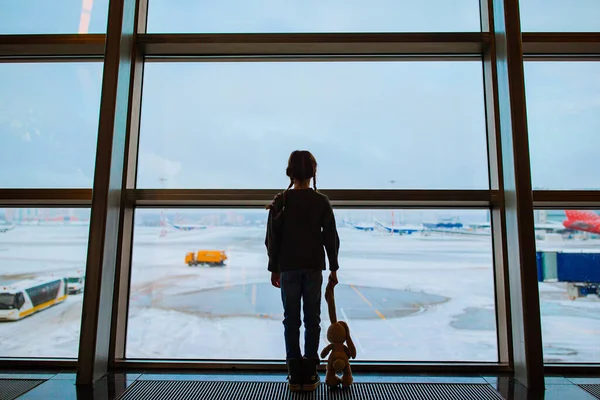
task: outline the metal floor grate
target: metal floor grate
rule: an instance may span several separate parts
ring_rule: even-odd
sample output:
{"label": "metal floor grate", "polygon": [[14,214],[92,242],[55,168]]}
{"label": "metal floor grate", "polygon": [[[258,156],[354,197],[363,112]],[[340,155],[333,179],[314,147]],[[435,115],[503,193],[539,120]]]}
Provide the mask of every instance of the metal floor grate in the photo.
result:
{"label": "metal floor grate", "polygon": [[143,400],[147,399],[164,400],[193,400],[197,399],[226,400],[240,399],[247,400],[271,400],[275,399],[304,400],[318,399],[339,400],[383,400],[392,399],[415,400],[440,400],[444,399],[461,400],[500,400],[504,399],[490,385],[482,384],[431,384],[375,383],[355,383],[350,388],[342,390],[330,390],[323,384],[313,393],[291,393],[284,382],[177,381],[136,381],[118,400]]}
{"label": "metal floor grate", "polygon": [[597,398],[600,399],[600,384],[579,384],[578,386],[592,395]]}
{"label": "metal floor grate", "polygon": [[13,400],[36,387],[46,380],[15,379],[0,379],[0,400]]}

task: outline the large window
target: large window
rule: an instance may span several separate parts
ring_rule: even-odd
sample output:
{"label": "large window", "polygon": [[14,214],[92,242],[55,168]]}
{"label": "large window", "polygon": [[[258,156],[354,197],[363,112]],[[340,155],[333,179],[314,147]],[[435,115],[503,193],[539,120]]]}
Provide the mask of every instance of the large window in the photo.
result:
{"label": "large window", "polygon": [[0,188],[91,188],[93,177],[98,124],[102,63],[0,63],[0,136],[2,151],[0,159]]}
{"label": "large window", "polygon": [[40,0],[0,0],[0,34],[43,34],[102,33],[106,32],[108,5],[109,0],[60,0],[56,1]]}
{"label": "large window", "polygon": [[[600,363],[598,318],[600,249],[599,202],[600,65],[596,38],[600,30],[600,0],[150,0],[0,0],[0,208],[0,268],[0,358],[47,357],[75,358],[79,348],[114,355],[115,366],[127,360],[284,360],[281,294],[269,284],[265,238],[266,211],[257,209],[269,195],[290,185],[285,170],[290,152],[308,149],[318,158],[317,188],[331,194],[342,242],[338,315],[349,323],[362,361],[439,362],[490,362],[507,369],[513,355],[542,344],[537,336],[541,316],[544,360],[548,363]],[[536,232],[538,282],[525,280],[519,285],[508,285],[507,276],[518,276],[532,246],[517,228]],[[85,269],[97,268],[97,251],[118,262],[109,266],[108,279],[87,286],[89,315],[81,319]],[[520,165],[530,159],[536,226],[517,226],[514,215],[531,212],[531,192],[517,191],[507,203],[503,189],[529,185]],[[539,287],[541,313],[523,303],[527,318],[512,321],[508,302]],[[526,119],[513,119],[509,131],[500,125],[512,112],[527,113]],[[489,25],[507,33],[491,47]],[[512,132],[525,132],[529,146],[514,145]],[[102,293],[114,284],[116,304],[107,305]],[[485,67],[484,59],[495,59],[502,79]],[[102,195],[124,187],[117,204]],[[522,78],[525,69],[525,94],[508,82]],[[519,238],[520,246],[507,246],[504,235]],[[87,353],[81,370],[97,365]],[[329,320],[322,314],[322,345]],[[106,42],[105,57],[98,53],[98,40]],[[509,146],[513,157],[495,160]],[[491,229],[491,212],[503,229]],[[90,235],[90,214],[99,219]],[[512,46],[523,34],[523,48]],[[527,360],[535,370],[541,360]],[[112,73],[102,74],[105,61]]]}
{"label": "large window", "polygon": [[285,168],[290,151],[306,147],[314,153],[322,169],[318,176],[318,186],[326,188],[363,189],[488,189],[486,129],[481,62],[258,62],[156,63],[147,63],[145,70],[138,177],[138,188],[280,188],[288,185]]}
{"label": "large window", "polygon": [[536,210],[536,224],[538,271],[545,362],[600,362],[600,349],[597,342],[600,329],[600,216],[596,211],[574,210],[560,211],[556,210]]}
{"label": "large window", "polygon": [[522,29],[523,32],[596,32],[600,31],[600,3],[596,0],[572,0],[568,1],[560,0],[519,0]]}
{"label": "large window", "polygon": [[452,1],[438,0],[415,1],[405,0],[332,0],[328,1],[312,0],[260,0],[256,1],[234,0],[208,1],[184,0],[149,0],[148,33],[269,33],[312,32],[459,32],[480,31],[479,0],[456,0]]}
{"label": "large window", "polygon": [[[339,285],[336,289],[338,316],[348,322],[361,360],[444,361],[497,361],[493,266],[488,212],[457,210],[337,210],[336,215],[341,242]],[[221,359],[281,359],[284,355],[282,316],[283,311],[279,290],[270,285],[264,241],[266,212],[262,211],[232,209],[188,210],[149,210],[136,210],[127,348],[127,358]],[[326,342],[327,309],[323,302],[321,349]],[[185,259],[191,251],[195,258]]]}
{"label": "large window", "polygon": [[90,213],[88,209],[69,209],[9,208],[0,210],[0,335],[2,342],[0,357],[41,357],[76,358],[78,354],[82,304]]}
{"label": "large window", "polygon": [[532,181],[534,188],[562,190],[573,189],[600,189],[600,174],[598,174],[597,161],[600,148],[599,134],[600,130],[600,82],[597,78],[600,74],[600,62],[529,62],[525,64],[528,123],[530,142]]}

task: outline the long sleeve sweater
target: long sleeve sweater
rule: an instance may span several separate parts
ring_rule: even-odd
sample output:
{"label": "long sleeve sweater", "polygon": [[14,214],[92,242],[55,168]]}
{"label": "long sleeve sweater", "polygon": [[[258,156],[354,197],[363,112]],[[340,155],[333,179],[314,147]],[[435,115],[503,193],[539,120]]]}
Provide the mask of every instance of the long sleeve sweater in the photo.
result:
{"label": "long sleeve sweater", "polygon": [[339,269],[338,256],[340,243],[332,207],[327,197],[311,189],[301,189],[299,190],[289,190],[275,199],[269,213],[265,243],[269,257],[268,270],[274,272],[282,272],[303,269],[326,269],[325,256],[326,251],[330,270],[335,271]]}

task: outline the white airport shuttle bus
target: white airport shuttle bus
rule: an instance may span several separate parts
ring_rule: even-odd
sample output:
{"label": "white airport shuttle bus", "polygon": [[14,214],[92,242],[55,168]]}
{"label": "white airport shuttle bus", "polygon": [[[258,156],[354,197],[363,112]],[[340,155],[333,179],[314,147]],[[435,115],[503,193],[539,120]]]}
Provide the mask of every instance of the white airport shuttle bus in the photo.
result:
{"label": "white airport shuttle bus", "polygon": [[41,277],[33,279],[20,281],[10,285],[4,286],[0,286],[0,321],[13,320],[17,320],[43,310],[61,302],[67,298],[67,284],[66,279],[62,278],[48,277]]}

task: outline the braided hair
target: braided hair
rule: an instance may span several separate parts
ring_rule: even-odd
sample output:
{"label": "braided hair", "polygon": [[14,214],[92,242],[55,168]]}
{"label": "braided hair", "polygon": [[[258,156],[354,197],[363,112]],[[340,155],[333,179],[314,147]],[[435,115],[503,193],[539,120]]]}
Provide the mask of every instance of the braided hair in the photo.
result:
{"label": "braided hair", "polygon": [[304,150],[296,150],[291,153],[288,160],[288,165],[286,169],[286,174],[290,179],[290,183],[287,189],[282,193],[277,195],[271,204],[270,204],[265,208],[270,209],[274,207],[276,201],[279,197],[283,197],[283,206],[281,212],[285,211],[286,201],[286,194],[293,186],[295,181],[303,181],[311,179],[313,180],[313,187],[316,192],[317,190],[316,178],[317,164],[315,157],[308,151]]}
{"label": "braided hair", "polygon": [[316,181],[317,163],[315,158],[309,151],[303,150],[297,150],[292,152],[288,161],[288,166],[286,170],[286,174],[290,179],[290,183],[288,190],[293,186],[294,180],[303,181],[310,179],[313,179],[313,188],[317,191]]}

